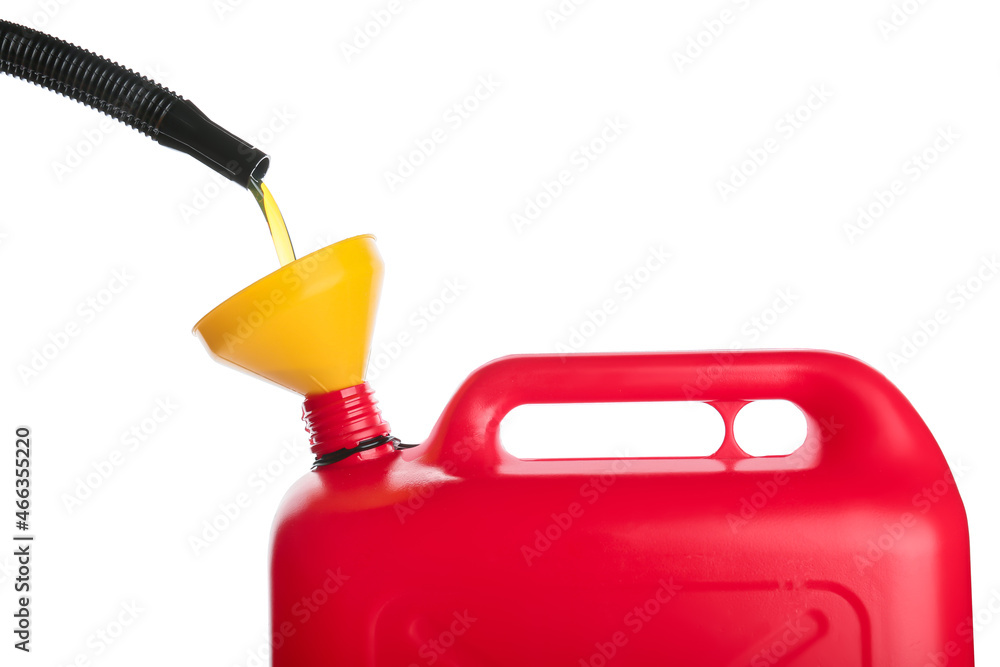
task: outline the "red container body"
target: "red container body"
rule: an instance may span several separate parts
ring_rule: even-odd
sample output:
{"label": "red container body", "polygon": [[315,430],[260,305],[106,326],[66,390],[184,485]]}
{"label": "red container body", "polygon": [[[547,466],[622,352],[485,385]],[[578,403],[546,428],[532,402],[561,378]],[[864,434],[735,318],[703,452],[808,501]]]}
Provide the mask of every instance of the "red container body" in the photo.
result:
{"label": "red container body", "polygon": [[[883,376],[852,357],[815,351],[514,356],[478,368],[458,390],[425,443],[409,451],[383,446],[307,474],[289,490],[277,517],[271,541],[273,667],[403,667],[736,665],[763,666],[966,667],[973,665],[968,521],[953,476],[932,434],[903,395]],[[728,431],[719,452],[705,458],[520,460],[503,451],[498,439],[499,424],[508,411],[521,404],[682,400],[708,401],[722,413]],[[809,436],[796,453],[781,457],[749,457],[732,438],[733,417],[742,405],[754,399],[787,399],[805,412]]]}

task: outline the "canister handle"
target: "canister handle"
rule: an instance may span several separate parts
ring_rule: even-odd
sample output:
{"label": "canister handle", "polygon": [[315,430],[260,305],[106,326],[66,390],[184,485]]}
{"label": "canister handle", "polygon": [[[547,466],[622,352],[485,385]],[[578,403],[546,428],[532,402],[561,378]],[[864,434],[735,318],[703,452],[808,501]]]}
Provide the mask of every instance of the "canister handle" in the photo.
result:
{"label": "canister handle", "polygon": [[805,413],[811,430],[829,424],[830,436],[824,439],[821,463],[839,459],[854,464],[879,462],[898,464],[943,462],[943,455],[923,421],[902,393],[878,371],[850,356],[825,351],[805,350],[777,351],[741,351],[544,355],[515,355],[494,360],[473,372],[454,395],[428,438],[421,456],[433,461],[447,461],[464,473],[495,469],[502,463],[517,460],[502,449],[498,438],[500,422],[515,407],[527,404],[675,401],[710,401],[714,402],[783,399],[798,405]]}

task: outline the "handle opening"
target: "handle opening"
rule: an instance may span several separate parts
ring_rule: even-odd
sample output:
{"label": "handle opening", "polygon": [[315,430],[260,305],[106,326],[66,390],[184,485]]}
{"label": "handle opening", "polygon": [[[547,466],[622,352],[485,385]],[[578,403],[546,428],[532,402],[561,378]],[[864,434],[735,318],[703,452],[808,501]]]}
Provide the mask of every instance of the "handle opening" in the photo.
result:
{"label": "handle opening", "polygon": [[505,416],[500,425],[500,443],[506,452],[522,460],[547,459],[648,458],[695,458],[711,456],[721,448],[725,434],[725,425],[719,413],[704,402],[677,401],[669,402],[528,404],[516,407]]}

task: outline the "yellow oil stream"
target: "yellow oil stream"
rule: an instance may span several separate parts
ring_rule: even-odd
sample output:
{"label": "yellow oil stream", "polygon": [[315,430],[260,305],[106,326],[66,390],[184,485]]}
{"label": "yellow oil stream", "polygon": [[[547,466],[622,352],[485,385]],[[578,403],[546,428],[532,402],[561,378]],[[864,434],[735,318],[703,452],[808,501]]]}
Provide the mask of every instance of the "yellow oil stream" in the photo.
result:
{"label": "yellow oil stream", "polygon": [[277,255],[282,267],[296,260],[293,247],[281,213],[274,199],[266,185],[261,181],[251,178],[250,187],[266,219]]}

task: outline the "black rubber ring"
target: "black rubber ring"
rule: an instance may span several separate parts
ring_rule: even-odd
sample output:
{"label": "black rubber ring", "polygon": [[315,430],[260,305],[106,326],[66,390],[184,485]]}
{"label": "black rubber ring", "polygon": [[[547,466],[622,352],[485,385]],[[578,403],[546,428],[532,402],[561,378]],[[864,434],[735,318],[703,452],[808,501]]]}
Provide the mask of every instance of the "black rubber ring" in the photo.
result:
{"label": "black rubber ring", "polygon": [[357,446],[350,448],[344,448],[326,454],[317,458],[313,465],[312,470],[341,461],[355,454],[375,448],[387,444],[392,444],[396,450],[400,450],[415,447],[415,444],[403,444],[399,439],[388,434],[360,441]]}

